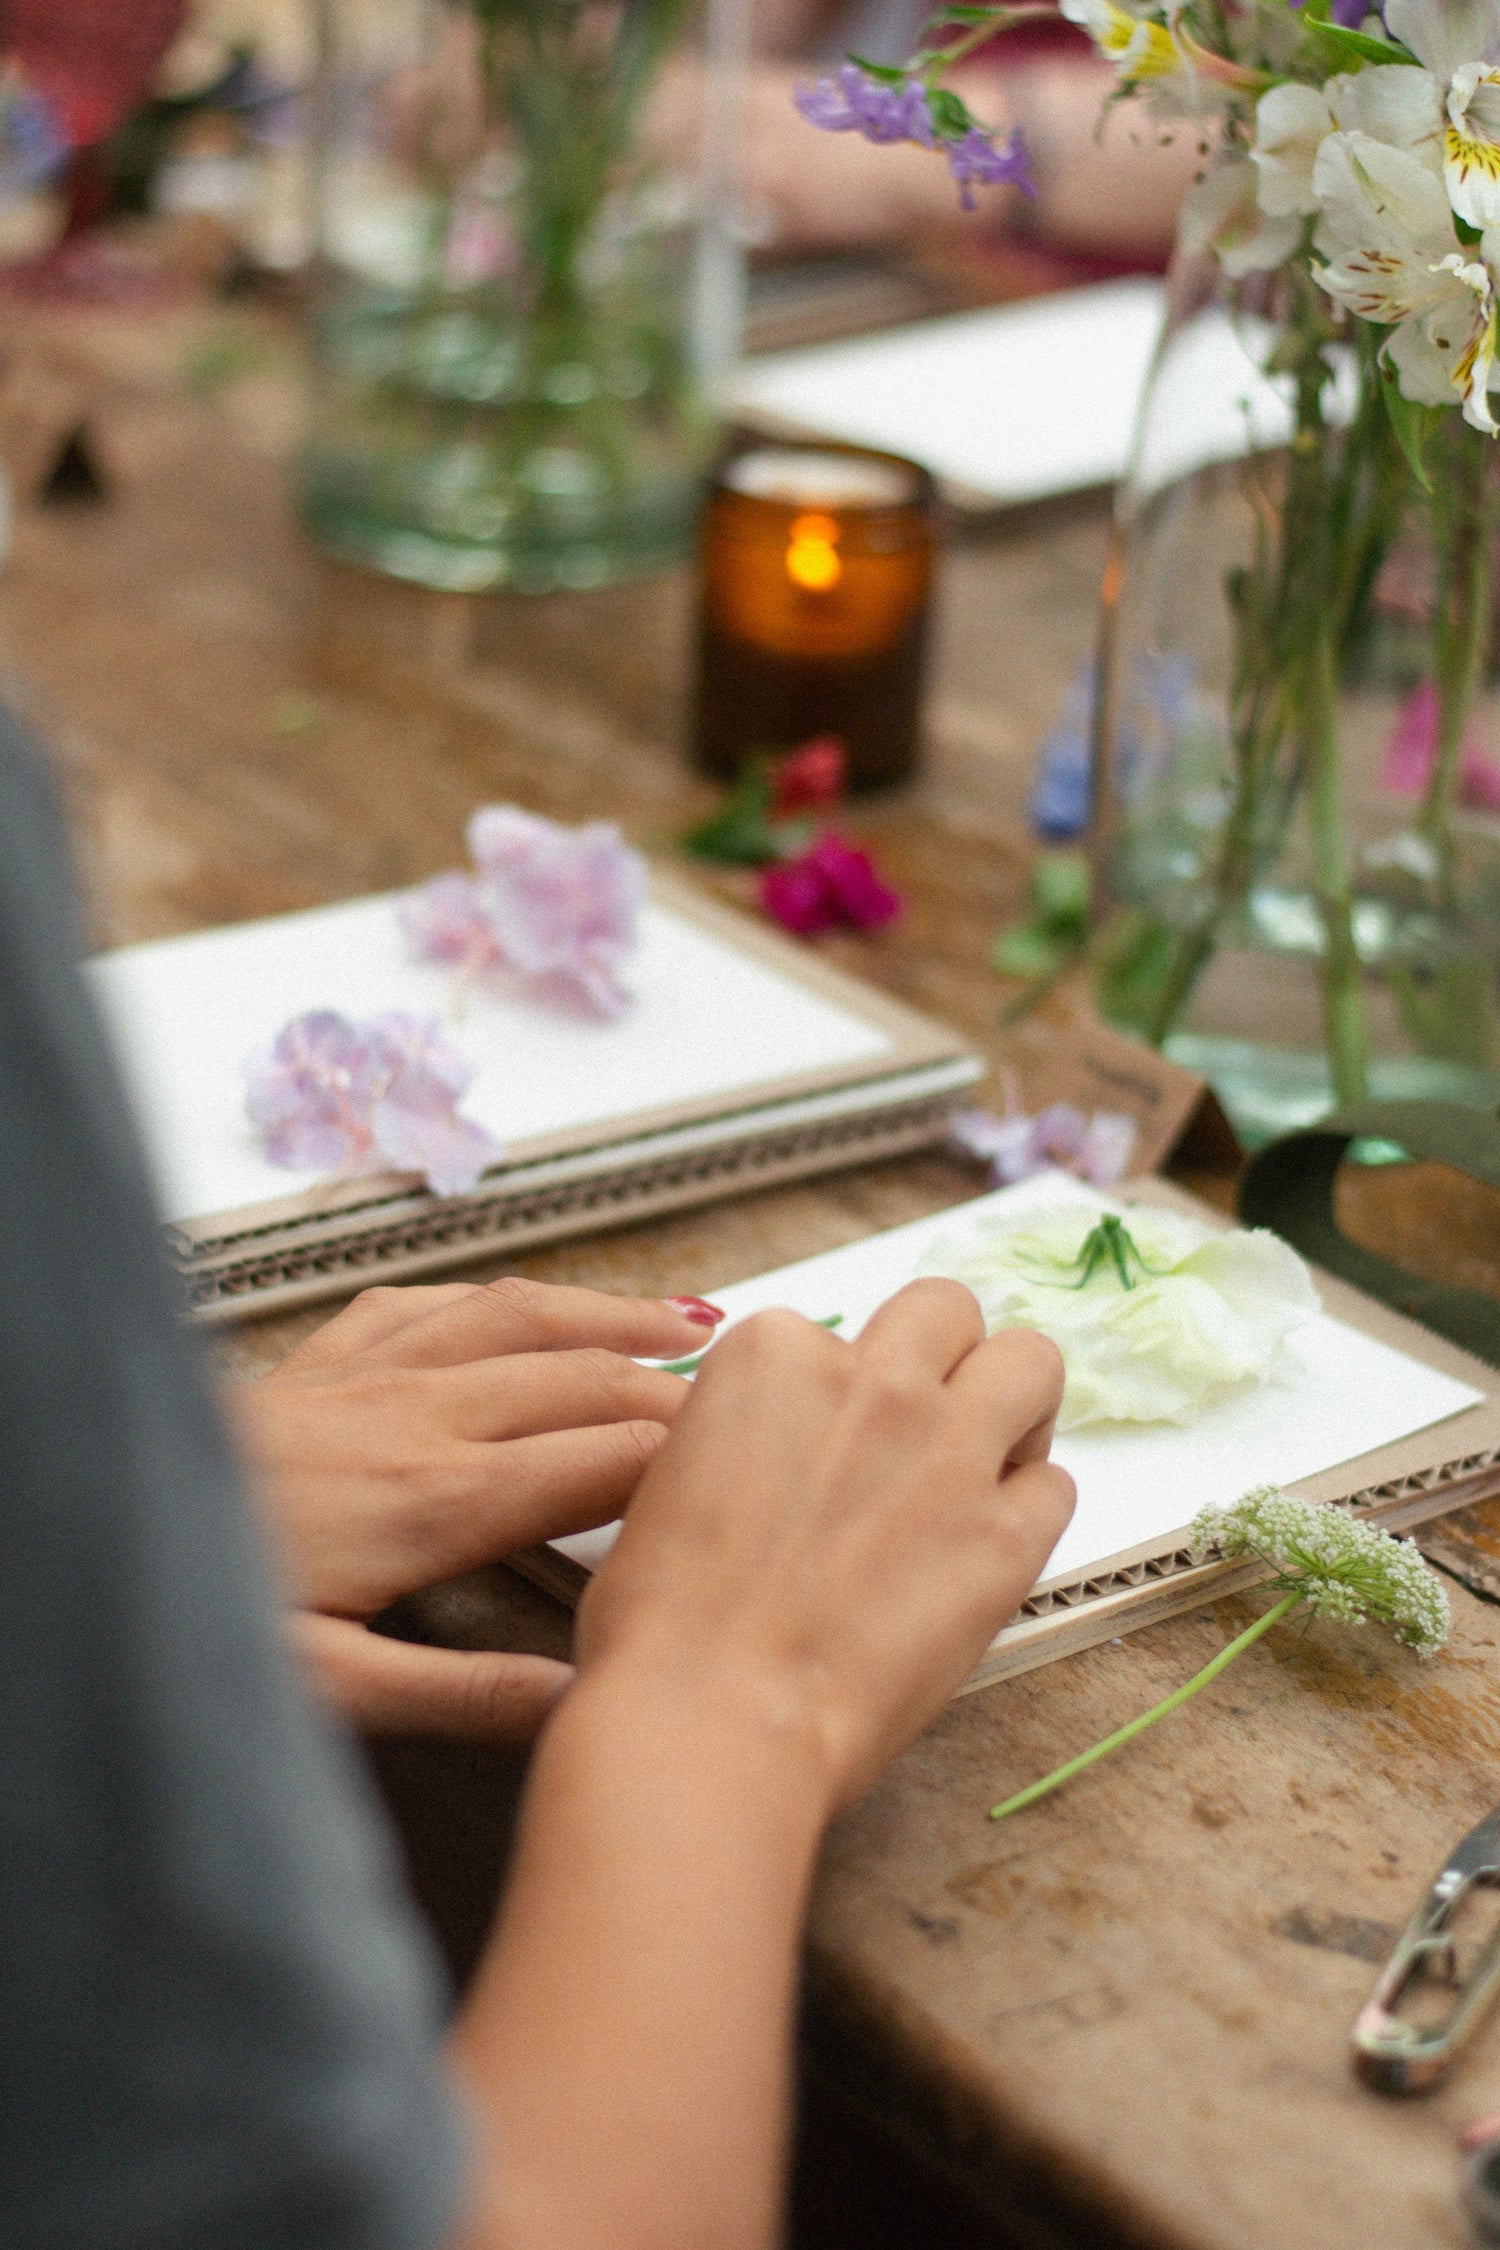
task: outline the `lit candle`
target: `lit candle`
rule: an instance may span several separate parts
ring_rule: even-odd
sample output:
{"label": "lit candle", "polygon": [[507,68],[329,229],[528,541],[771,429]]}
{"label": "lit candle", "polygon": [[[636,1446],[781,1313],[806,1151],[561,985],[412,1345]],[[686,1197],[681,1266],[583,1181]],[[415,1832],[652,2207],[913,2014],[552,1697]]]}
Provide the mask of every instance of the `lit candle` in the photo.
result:
{"label": "lit candle", "polygon": [[844,740],[854,788],[896,782],[910,773],[916,761],[936,523],[933,480],[914,463],[865,449],[758,444],[733,456],[714,480],[704,518],[701,546],[701,603],[693,755],[701,770],[731,779],[750,755],[787,750],[814,735],[833,734]]}

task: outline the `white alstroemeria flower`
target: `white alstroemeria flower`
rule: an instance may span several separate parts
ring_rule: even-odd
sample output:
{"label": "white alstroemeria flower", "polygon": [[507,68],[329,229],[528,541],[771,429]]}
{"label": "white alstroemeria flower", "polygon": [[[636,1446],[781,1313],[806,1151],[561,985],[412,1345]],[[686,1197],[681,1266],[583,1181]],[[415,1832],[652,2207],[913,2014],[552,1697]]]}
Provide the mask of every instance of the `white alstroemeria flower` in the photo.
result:
{"label": "white alstroemeria flower", "polygon": [[1317,89],[1294,81],[1271,88],[1257,103],[1255,140],[1249,158],[1258,173],[1257,192],[1261,210],[1271,217],[1306,216],[1318,208],[1311,184],[1314,160],[1323,140],[1336,128],[1328,100]]}
{"label": "white alstroemeria flower", "polygon": [[923,1269],[962,1281],[975,1291],[989,1331],[1015,1326],[1034,1327],[1053,1338],[1063,1353],[1067,1380],[1058,1427],[1066,1430],[1104,1421],[1183,1423],[1234,1387],[1272,1375],[1287,1335],[1319,1309],[1317,1295],[1302,1260],[1268,1230],[1216,1232],[1179,1213],[1135,1207],[1121,1219],[1097,1207],[1071,1204],[1018,1222],[999,1220],[981,1236],[935,1242]]}
{"label": "white alstroemeria flower", "polygon": [[1230,278],[1278,267],[1295,252],[1302,236],[1301,218],[1294,215],[1269,216],[1259,191],[1261,175],[1249,157],[1235,156],[1217,162],[1187,194],[1179,215],[1178,240],[1190,255],[1211,249]]}
{"label": "white alstroemeria flower", "polygon": [[1123,83],[1133,84],[1146,79],[1170,77],[1184,68],[1183,58],[1166,23],[1162,22],[1155,7],[1124,5],[1121,0],[1060,0],[1061,14],[1086,30],[1102,54],[1115,64]]}
{"label": "white alstroemeria flower", "polygon": [[1255,140],[1249,155],[1259,171],[1259,202],[1268,216],[1309,215],[1319,207],[1312,185],[1313,169],[1321,143],[1335,130],[1352,131],[1413,152],[1437,175],[1443,167],[1443,119],[1437,85],[1427,71],[1405,65],[1374,67],[1330,79],[1321,90],[1293,81],[1271,88],[1257,103]]}
{"label": "white alstroemeria flower", "polygon": [[1404,395],[1419,403],[1443,407],[1462,399],[1465,417],[1473,426],[1498,435],[1487,398],[1496,347],[1496,306],[1490,249],[1481,242],[1477,255],[1459,242],[1444,187],[1412,151],[1393,148],[1364,134],[1340,132],[1326,137],[1314,162],[1313,187],[1321,214],[1314,246],[1328,262],[1312,269],[1319,286],[1357,315],[1393,330],[1382,349],[1396,368]]}
{"label": "white alstroemeria flower", "polygon": [[1468,223],[1481,229],[1500,223],[1500,0],[1388,0],[1385,15],[1388,30],[1410,48],[1433,78],[1448,118],[1443,138],[1444,175],[1452,208]]}
{"label": "white alstroemeria flower", "polygon": [[1176,35],[1177,6],[1144,5],[1138,0],[1058,0],[1062,15],[1086,29],[1101,54],[1115,65],[1120,87],[1139,93],[1158,114],[1193,119],[1222,108],[1246,75],[1238,65],[1197,47],[1190,55]]}
{"label": "white alstroemeria flower", "polygon": [[1482,229],[1500,222],[1500,70],[1472,63],[1459,66],[1447,97],[1448,127],[1444,137],[1445,177],[1452,206],[1468,223]]}
{"label": "white alstroemeria flower", "polygon": [[1446,91],[1458,69],[1465,63],[1491,61],[1500,55],[1500,0],[1385,0],[1384,19],[1389,35],[1410,50]]}

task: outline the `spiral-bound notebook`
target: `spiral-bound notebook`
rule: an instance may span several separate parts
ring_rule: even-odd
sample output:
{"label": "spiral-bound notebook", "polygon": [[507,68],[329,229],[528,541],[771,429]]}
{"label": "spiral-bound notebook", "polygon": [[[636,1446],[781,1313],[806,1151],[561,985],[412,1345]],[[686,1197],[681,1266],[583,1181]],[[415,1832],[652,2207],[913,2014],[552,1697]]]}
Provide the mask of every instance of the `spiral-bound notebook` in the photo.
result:
{"label": "spiral-bound notebook", "polygon": [[[1314,1273],[1322,1310],[1293,1331],[1272,1381],[1235,1390],[1204,1408],[1186,1426],[1102,1424],[1061,1435],[1052,1450],[1078,1484],[1076,1513],[1019,1613],[1002,1631],[967,1683],[971,1689],[1169,1616],[1266,1575],[1261,1565],[1196,1561],[1186,1530],[1201,1506],[1231,1504],[1250,1487],[1271,1482],[1316,1501],[1344,1505],[1395,1531],[1500,1492],[1500,1375],[1463,1351],[1327,1274]],[[1126,1210],[1131,1203],[1165,1204],[1222,1227],[1220,1216],[1161,1180],[1137,1180],[1111,1199],[1056,1172],[711,1293],[732,1321],[769,1306],[790,1307],[854,1337],[877,1306],[918,1273],[934,1271],[984,1229],[1066,1201]],[[614,1538],[614,1526],[558,1540],[511,1561],[524,1573],[564,1600],[574,1600]]]}
{"label": "spiral-bound notebook", "polygon": [[[952,1100],[984,1070],[957,1035],[833,968],[816,954],[666,876],[655,876],[624,976],[633,1000],[619,1021],[599,1022],[512,994],[457,990],[452,971],[412,960],[389,897],[376,897],[118,950],[88,965],[154,1164],[167,1241],[195,1317],[221,1322],[317,1300],[375,1280],[415,1278],[476,1256],[563,1237],[929,1144],[941,1137]],[[471,1193],[440,1199],[406,1174],[315,1180],[271,1166],[245,1118],[242,1061],[296,1015],[318,1007],[360,1018],[393,1008],[436,1017],[477,1068],[462,1109],[503,1143],[504,1153]]]}

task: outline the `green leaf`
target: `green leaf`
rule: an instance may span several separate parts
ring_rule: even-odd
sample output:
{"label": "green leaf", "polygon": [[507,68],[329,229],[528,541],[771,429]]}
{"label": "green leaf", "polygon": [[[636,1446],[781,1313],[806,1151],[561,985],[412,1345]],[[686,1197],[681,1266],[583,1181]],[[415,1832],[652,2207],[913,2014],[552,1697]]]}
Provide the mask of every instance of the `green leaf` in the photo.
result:
{"label": "green leaf", "polygon": [[849,50],[847,60],[871,78],[885,85],[900,87],[906,83],[908,72],[903,66],[881,65]]}
{"label": "green leaf", "polygon": [[1329,21],[1329,0],[1309,0],[1304,12],[1304,22],[1320,41],[1341,59],[1379,64],[1411,66],[1417,60],[1406,48]]}
{"label": "green leaf", "polygon": [[941,138],[957,140],[964,138],[974,127],[975,121],[963,99],[949,89],[939,87],[928,89],[927,106],[934,129]]}
{"label": "green leaf", "polygon": [[1083,939],[1086,933],[1090,891],[1090,869],[1086,855],[1077,851],[1050,851],[1039,855],[1032,872],[1030,887],[1037,920],[1049,933]]}
{"label": "green leaf", "polygon": [[769,815],[773,799],[773,783],[764,761],[757,761],[745,769],[725,805],[681,836],[681,846],[696,857],[728,865],[760,866],[784,857],[785,841],[770,822]]}
{"label": "green leaf", "polygon": [[1382,393],[1389,421],[1412,473],[1423,490],[1430,493],[1433,489],[1427,462],[1427,455],[1451,409],[1429,406],[1408,399],[1400,387],[1395,370],[1386,362],[1380,368]]}
{"label": "green leaf", "polygon": [[993,944],[990,957],[993,966],[1001,975],[1034,981],[1052,978],[1062,972],[1075,948],[1033,922],[1012,924],[999,932]]}

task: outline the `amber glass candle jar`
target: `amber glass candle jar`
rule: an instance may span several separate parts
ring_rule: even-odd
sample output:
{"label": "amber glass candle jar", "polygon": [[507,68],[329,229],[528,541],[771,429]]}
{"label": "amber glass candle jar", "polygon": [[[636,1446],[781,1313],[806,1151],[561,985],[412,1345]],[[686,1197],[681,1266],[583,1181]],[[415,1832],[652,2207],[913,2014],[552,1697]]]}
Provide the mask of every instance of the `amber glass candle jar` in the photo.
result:
{"label": "amber glass candle jar", "polygon": [[898,782],[916,763],[937,519],[934,485],[925,470],[899,457],[860,448],[754,443],[730,456],[712,484],[701,535],[701,603],[693,729],[693,759],[701,770],[729,780],[752,755],[781,752],[817,734],[836,734],[847,747],[850,786],[864,788]]}

